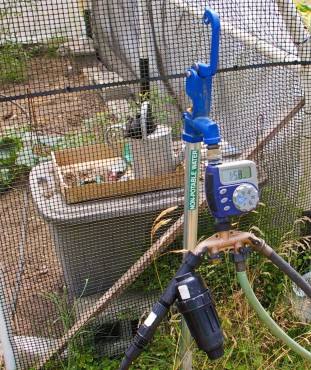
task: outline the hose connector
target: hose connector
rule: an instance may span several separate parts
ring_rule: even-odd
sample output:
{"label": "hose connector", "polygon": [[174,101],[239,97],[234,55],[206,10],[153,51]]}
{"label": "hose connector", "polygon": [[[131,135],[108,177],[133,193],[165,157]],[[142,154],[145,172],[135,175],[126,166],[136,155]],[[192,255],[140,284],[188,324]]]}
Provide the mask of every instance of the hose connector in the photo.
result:
{"label": "hose connector", "polygon": [[270,258],[269,257],[273,251],[273,249],[269,246],[267,245],[263,239],[258,238],[254,238],[250,236],[249,238],[250,244],[255,251],[259,253],[260,253],[268,258]]}

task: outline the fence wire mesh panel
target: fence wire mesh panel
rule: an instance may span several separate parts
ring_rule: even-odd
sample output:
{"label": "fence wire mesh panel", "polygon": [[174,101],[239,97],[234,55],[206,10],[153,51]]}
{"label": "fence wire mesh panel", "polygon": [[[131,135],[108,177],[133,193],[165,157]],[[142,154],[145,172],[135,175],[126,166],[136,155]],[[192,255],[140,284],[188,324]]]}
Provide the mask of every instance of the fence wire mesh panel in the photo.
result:
{"label": "fence wire mesh panel", "polygon": [[[136,0],[75,0],[3,0],[0,5],[0,170],[0,317],[2,347],[1,368],[14,369],[56,368],[85,369],[117,369],[139,325],[146,317],[160,293],[169,283],[182,260],[185,168],[182,115],[192,104],[185,90],[186,70],[196,62],[210,63],[211,29],[201,21],[206,7],[220,14],[221,34],[218,71],[213,80],[211,118],[219,124],[222,139],[221,148],[224,162],[243,159],[254,160],[257,166],[261,201],[256,211],[232,218],[234,228],[261,235],[275,249],[285,254],[302,275],[310,271],[310,231],[311,187],[310,183],[311,139],[311,3],[286,0],[227,1]],[[311,322],[311,301],[296,292],[283,294],[283,286],[272,279],[284,279],[269,270],[253,282],[267,306],[271,297],[283,295],[285,308],[292,311],[298,321]],[[236,293],[224,276],[234,270],[226,256],[223,265],[199,268],[221,305]],[[201,146],[198,241],[214,234],[214,220],[206,207],[203,178],[207,154],[206,145]],[[180,362],[169,362],[179,350],[176,337],[173,354],[160,354],[161,368],[179,368]],[[266,296],[263,288],[268,274],[273,282]],[[252,257],[250,265],[258,269],[263,261]],[[165,324],[159,329],[165,343],[168,328]],[[298,360],[296,369],[307,369],[305,362]],[[219,362],[212,369],[230,368]],[[181,319],[173,309],[170,319]],[[254,364],[238,368],[251,369],[260,367]],[[145,369],[159,368],[152,361]],[[199,361],[193,368],[204,368]],[[85,355],[77,355],[82,347]]]}

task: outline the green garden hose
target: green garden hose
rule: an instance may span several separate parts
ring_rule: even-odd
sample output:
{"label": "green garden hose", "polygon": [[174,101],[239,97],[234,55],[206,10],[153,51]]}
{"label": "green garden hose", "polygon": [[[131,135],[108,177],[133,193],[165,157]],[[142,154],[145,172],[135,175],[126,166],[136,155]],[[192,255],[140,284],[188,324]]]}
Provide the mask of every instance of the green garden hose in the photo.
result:
{"label": "green garden hose", "polygon": [[281,340],[297,353],[306,359],[311,361],[311,353],[302,347],[284,332],[274,321],[268,314],[264,309],[258,300],[253,291],[251,287],[245,271],[237,272],[238,280],[244,293],[250,304],[264,324],[266,325],[275,336]]}

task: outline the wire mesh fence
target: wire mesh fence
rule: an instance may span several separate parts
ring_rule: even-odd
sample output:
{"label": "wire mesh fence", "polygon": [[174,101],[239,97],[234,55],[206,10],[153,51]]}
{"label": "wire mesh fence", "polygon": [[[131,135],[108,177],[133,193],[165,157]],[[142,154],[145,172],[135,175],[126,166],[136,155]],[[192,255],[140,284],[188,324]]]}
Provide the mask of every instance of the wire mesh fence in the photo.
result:
{"label": "wire mesh fence", "polygon": [[[221,18],[221,39],[218,71],[213,82],[211,116],[221,127],[223,161],[250,159],[257,163],[262,204],[258,211],[235,219],[237,227],[243,231],[255,226],[263,231],[269,244],[280,243],[282,235],[293,228],[296,218],[310,215],[311,202],[310,181],[311,94],[310,5],[296,6],[290,1],[163,1],[96,0],[88,1],[42,1],[4,0],[0,6],[0,106],[0,172],[1,258],[0,291],[2,319],[1,330],[5,330],[18,369],[42,368],[57,353],[65,355],[68,344],[83,329],[90,326],[94,334],[91,341],[102,358],[123,355],[144,316],[160,292],[169,282],[181,261],[182,241],[184,192],[183,129],[182,113],[191,105],[185,90],[186,69],[197,61],[209,63],[210,28],[201,23],[205,7],[215,10]],[[203,180],[200,186],[200,206],[198,239],[214,234],[213,220],[205,206]],[[297,238],[308,235],[311,228],[298,228]],[[310,264],[307,259],[301,266],[301,274],[310,270]],[[206,148],[202,146],[201,170],[206,160]],[[215,291],[222,295],[222,286]]]}

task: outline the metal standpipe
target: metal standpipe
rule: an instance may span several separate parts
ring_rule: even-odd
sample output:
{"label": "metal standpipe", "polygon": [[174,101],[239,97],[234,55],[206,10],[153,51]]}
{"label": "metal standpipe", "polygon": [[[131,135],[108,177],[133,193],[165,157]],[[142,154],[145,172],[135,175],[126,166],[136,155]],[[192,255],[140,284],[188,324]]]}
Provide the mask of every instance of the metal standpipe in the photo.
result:
{"label": "metal standpipe", "polygon": [[[210,9],[206,9],[204,13],[203,20],[204,24],[211,25],[212,30],[212,34],[210,56],[210,64],[199,63],[189,68],[187,72],[186,83],[186,92],[193,102],[193,106],[183,115],[185,126],[184,128],[183,139],[186,143],[185,168],[185,176],[184,213],[185,217],[184,228],[184,249],[191,251],[194,249],[197,243],[198,218],[199,212],[198,208],[200,165],[201,142],[207,145],[213,145],[217,144],[221,141],[217,124],[211,120],[208,116],[210,112],[212,87],[212,79],[217,70],[220,32],[220,23],[218,15]],[[181,348],[181,369],[188,370],[192,369],[191,336],[185,320],[182,317],[181,329],[182,333]]]}
{"label": "metal standpipe", "polygon": [[[188,251],[192,251],[195,247],[197,242],[199,185],[201,144],[202,140],[206,145],[213,145],[217,144],[221,141],[217,124],[208,118],[210,111],[212,83],[212,77],[217,72],[220,30],[220,23],[218,15],[210,9],[206,9],[203,18],[204,24],[208,25],[211,24],[212,32],[210,56],[210,64],[199,63],[189,68],[187,72],[186,83],[186,91],[189,97],[192,99],[193,105],[183,116],[185,125],[184,128],[183,139],[186,143],[185,166],[184,221],[184,228],[183,247]],[[191,335],[184,318],[182,318],[181,329],[182,333],[181,348],[181,369],[186,370],[192,369]]]}
{"label": "metal standpipe", "polygon": [[[127,352],[119,370],[128,370],[133,362],[142,352],[147,343],[152,339],[155,330],[167,314],[171,306],[178,297],[175,278],[179,278],[192,271],[202,261],[204,256],[197,256],[192,253],[197,244],[199,185],[201,142],[215,149],[220,141],[218,125],[209,118],[211,100],[212,78],[217,71],[220,29],[220,23],[218,15],[210,9],[206,9],[203,18],[205,25],[211,24],[212,34],[210,56],[210,64],[199,63],[190,67],[187,71],[186,80],[186,91],[194,105],[183,114],[184,126],[183,139],[186,143],[185,162],[184,207],[184,224],[183,247],[188,251],[184,256],[184,262],[178,270],[175,276],[158,301],[154,305],[149,315],[138,330],[132,343]],[[181,363],[181,369],[186,370],[192,369],[192,356],[191,345],[192,339],[186,323],[182,318]]]}
{"label": "metal standpipe", "polygon": [[[193,251],[197,244],[198,214],[199,183],[200,169],[200,164],[201,142],[195,143],[191,143],[187,142],[185,156],[185,169],[184,206],[184,223],[183,246],[187,251]],[[181,326],[182,339],[181,342],[181,358],[182,362],[181,369],[192,369],[192,355],[191,348],[192,338],[184,317],[182,317]]]}

